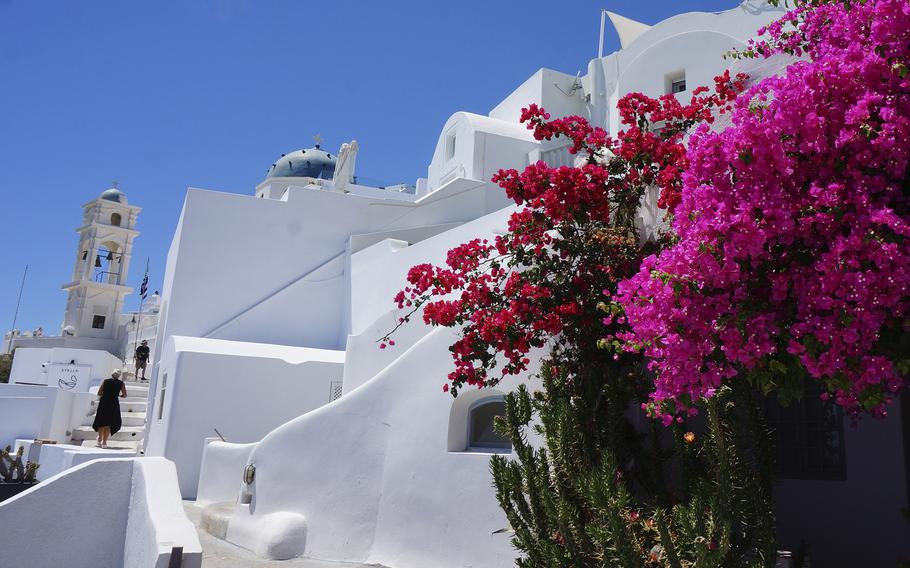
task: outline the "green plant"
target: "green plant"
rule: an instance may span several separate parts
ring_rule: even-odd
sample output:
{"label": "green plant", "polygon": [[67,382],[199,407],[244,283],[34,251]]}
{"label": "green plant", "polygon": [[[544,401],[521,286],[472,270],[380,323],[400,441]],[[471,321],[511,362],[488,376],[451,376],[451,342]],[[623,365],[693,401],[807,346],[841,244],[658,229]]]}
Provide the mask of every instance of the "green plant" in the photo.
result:
{"label": "green plant", "polygon": [[[514,459],[495,455],[490,464],[497,496],[514,532],[513,545],[523,554],[515,563],[524,568],[618,566],[625,568],[653,566],[690,567],[771,567],[775,560],[774,518],[770,496],[770,466],[764,442],[767,438],[753,391],[724,388],[705,405],[707,418],[698,435],[677,423],[668,431],[659,426],[640,434],[623,418],[622,405],[632,391],[619,392],[606,381],[599,395],[587,397],[548,363],[542,369],[543,389],[532,394],[523,384],[506,397],[506,413],[496,427],[513,441]],[[541,448],[528,441],[529,428],[543,439]],[[613,407],[598,418],[599,406]]]}
{"label": "green plant", "polygon": [[35,482],[35,477],[39,464],[29,461],[23,465],[22,457],[24,448],[20,447],[15,453],[12,453],[11,446],[8,446],[0,452],[0,480],[6,483],[31,483]]}
{"label": "green plant", "polygon": [[9,381],[12,365],[13,356],[10,354],[0,355],[0,383],[8,383]]}

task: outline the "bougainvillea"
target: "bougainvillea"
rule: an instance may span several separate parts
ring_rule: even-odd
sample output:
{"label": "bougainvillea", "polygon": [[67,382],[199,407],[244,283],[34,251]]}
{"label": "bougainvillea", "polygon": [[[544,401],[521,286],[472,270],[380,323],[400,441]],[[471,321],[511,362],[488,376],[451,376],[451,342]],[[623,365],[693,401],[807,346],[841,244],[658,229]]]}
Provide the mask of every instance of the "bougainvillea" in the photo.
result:
{"label": "bougainvillea", "polygon": [[[598,310],[603,290],[614,291],[618,280],[634,274],[643,256],[634,217],[647,187],[659,186],[661,205],[672,210],[680,202],[681,174],[688,166],[683,138],[697,123],[711,122],[717,112],[724,112],[743,88],[744,76],[731,77],[729,73],[717,77],[714,91],[704,87],[695,90],[686,104],[671,94],[654,99],[635,93],[620,100],[619,110],[626,129],[613,138],[577,115],[551,120],[545,110],[533,104],[522,111],[521,119],[540,141],[564,135],[571,143],[570,152],[585,158],[579,167],[551,167],[540,161],[522,171],[502,170],[493,178],[519,206],[508,220],[508,233],[490,240],[476,239],[450,250],[444,267],[425,263],[412,268],[407,276],[409,286],[394,297],[399,308],[406,311],[399,322],[405,322],[420,309],[427,324],[460,328],[461,336],[450,349],[456,366],[448,378],[455,394],[462,385],[490,386],[506,375],[516,375],[528,369],[530,351],[546,346],[563,353],[580,349],[596,350],[597,339],[622,327],[622,320],[606,319]],[[562,365],[584,364],[576,357],[563,357]],[[390,341],[386,335],[381,348]]]}
{"label": "bougainvillea", "polygon": [[620,286],[616,297],[633,330],[617,336],[632,350],[643,349],[657,378],[650,410],[668,421],[702,397],[710,397],[724,380],[758,379],[766,391],[797,370],[825,384],[825,393],[853,415],[866,411],[881,417],[907,377],[910,297],[910,222],[908,169],[910,149],[910,4],[905,0],[871,0],[864,2],[803,3],[739,56],[762,57],[781,52],[804,56],[781,76],[760,81],[736,100],[731,127],[719,133],[700,126],[691,138],[673,228],[679,241],[658,255],[645,259],[638,274]]}

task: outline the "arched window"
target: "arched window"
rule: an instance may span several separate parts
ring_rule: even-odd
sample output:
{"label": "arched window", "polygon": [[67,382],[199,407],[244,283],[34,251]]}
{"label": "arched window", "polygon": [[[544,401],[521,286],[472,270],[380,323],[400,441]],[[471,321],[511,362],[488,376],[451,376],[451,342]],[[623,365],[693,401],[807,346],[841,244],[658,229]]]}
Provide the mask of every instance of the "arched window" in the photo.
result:
{"label": "arched window", "polygon": [[468,389],[462,392],[454,399],[450,410],[447,440],[447,451],[457,453],[469,452],[490,453],[508,453],[512,450],[510,441],[497,433],[493,428],[495,416],[505,416],[504,392],[491,388],[483,389]]}
{"label": "arched window", "polygon": [[505,404],[503,398],[498,395],[475,402],[470,408],[468,422],[468,449],[491,450],[497,451],[506,450],[511,450],[511,442],[494,429],[495,416],[505,416]]}
{"label": "arched window", "polygon": [[110,219],[110,225],[115,226],[120,226],[121,224],[121,215],[118,213],[112,213]]}

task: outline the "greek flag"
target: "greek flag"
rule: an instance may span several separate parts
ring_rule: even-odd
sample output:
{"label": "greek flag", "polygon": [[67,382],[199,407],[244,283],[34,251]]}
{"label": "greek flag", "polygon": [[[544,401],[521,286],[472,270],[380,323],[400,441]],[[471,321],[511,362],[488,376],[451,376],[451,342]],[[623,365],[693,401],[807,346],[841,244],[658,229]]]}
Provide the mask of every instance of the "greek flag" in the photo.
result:
{"label": "greek flag", "polygon": [[148,271],[149,261],[147,258],[147,264],[145,274],[140,287],[140,295],[143,300],[147,298],[148,284]]}

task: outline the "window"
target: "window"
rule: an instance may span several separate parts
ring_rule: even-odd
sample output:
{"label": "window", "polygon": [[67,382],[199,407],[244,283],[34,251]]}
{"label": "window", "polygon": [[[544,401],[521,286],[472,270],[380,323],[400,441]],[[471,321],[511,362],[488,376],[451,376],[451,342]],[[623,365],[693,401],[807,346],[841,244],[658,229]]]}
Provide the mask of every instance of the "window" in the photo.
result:
{"label": "window", "polygon": [[330,390],[329,403],[341,397],[343,393],[343,381],[330,381]]}
{"label": "window", "polygon": [[685,71],[683,70],[665,76],[665,89],[667,93],[675,94],[686,91],[686,78]]}
{"label": "window", "polygon": [[112,213],[110,220],[110,225],[115,226],[120,226],[121,224],[121,215],[118,213]]}
{"label": "window", "polygon": [[493,426],[495,417],[505,415],[504,393],[495,389],[469,389],[460,393],[452,402],[449,417],[448,433],[446,439],[446,447],[449,452],[458,453],[509,453],[511,449],[510,441],[496,433]]}
{"label": "window", "polygon": [[773,430],[778,474],[783,478],[834,479],[844,479],[846,475],[843,424],[843,415],[840,407],[829,400],[820,400],[821,389],[819,385],[813,384],[805,390],[802,398],[786,407],[781,406],[775,398],[769,398],[766,407],[768,421]]}
{"label": "window", "polygon": [[162,376],[161,388],[160,389],[158,409],[157,418],[158,421],[161,421],[163,417],[163,413],[167,383],[167,373],[164,373]]}
{"label": "window", "polygon": [[511,442],[494,430],[494,417],[505,415],[505,403],[501,397],[478,401],[472,406],[469,412],[469,424],[468,447],[472,449],[495,450],[511,450]]}
{"label": "window", "polygon": [[92,328],[94,329],[104,329],[106,317],[101,315],[93,315]]}
{"label": "window", "polygon": [[447,134],[445,144],[445,157],[446,161],[453,159],[455,155],[456,134],[455,134],[454,130]]}

